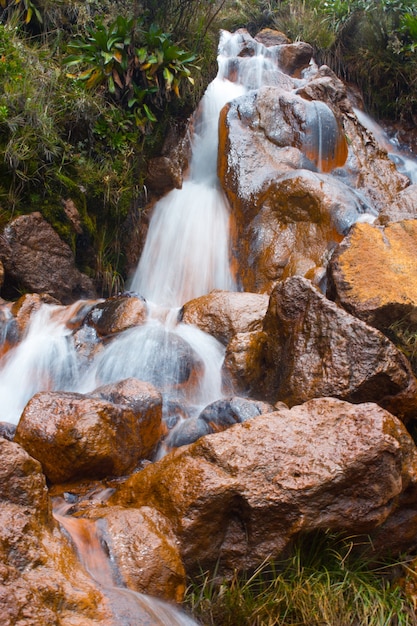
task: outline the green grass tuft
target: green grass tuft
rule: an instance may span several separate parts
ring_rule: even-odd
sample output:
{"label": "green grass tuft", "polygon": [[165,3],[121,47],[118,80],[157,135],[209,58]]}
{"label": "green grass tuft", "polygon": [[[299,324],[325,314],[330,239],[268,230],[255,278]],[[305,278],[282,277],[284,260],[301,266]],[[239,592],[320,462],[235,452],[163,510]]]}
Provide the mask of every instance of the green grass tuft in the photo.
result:
{"label": "green grass tuft", "polygon": [[399,578],[404,572],[405,563],[377,564],[358,552],[355,546],[357,539],[342,539],[330,533],[321,533],[301,538],[295,545],[291,555],[281,561],[265,562],[253,573],[235,573],[231,579],[219,581],[216,575],[203,574],[191,583],[187,591],[186,604],[197,620],[206,626],[407,626],[417,625],[412,599],[399,583]]}

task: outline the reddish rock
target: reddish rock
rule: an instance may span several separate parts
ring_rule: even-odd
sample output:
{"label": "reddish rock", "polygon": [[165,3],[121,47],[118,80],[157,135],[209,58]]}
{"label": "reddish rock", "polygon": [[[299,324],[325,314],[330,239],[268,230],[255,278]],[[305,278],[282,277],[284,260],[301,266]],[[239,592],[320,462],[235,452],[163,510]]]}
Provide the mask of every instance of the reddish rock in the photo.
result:
{"label": "reddish rock", "polygon": [[280,45],[278,49],[278,60],[280,69],[286,73],[292,76],[300,77],[303,69],[307,68],[311,60],[313,53],[313,47],[309,44],[305,42],[295,42],[297,43],[285,44]]}
{"label": "reddish rock", "polygon": [[271,295],[269,308],[264,321],[265,342],[262,357],[264,375],[259,382],[258,396],[283,401],[290,405],[298,404],[315,397],[332,396],[354,402],[376,402],[404,420],[417,418],[417,388],[416,381],[406,358],[381,332],[371,327],[328,300],[304,278],[293,277],[278,284]]}
{"label": "reddish rock", "polygon": [[255,331],[250,333],[241,333],[234,336],[230,341],[226,348],[225,356],[223,366],[223,372],[224,383],[226,387],[230,386],[237,393],[246,394],[252,397],[259,397],[259,382],[263,379],[265,372],[263,361],[263,353],[267,339],[266,334],[262,331]]}
{"label": "reddish rock", "polygon": [[255,37],[255,40],[267,47],[269,47],[284,44],[290,44],[291,42],[289,38],[283,33],[279,31],[269,28],[265,28],[259,31]]}
{"label": "reddish rock", "polygon": [[107,299],[95,305],[85,319],[85,323],[94,328],[99,336],[104,337],[109,336],[130,328],[143,324],[147,317],[147,305],[142,297],[134,295],[126,295],[122,294]]}
{"label": "reddish rock", "polygon": [[120,507],[110,507],[99,517],[97,523],[100,539],[107,547],[111,561],[117,569],[123,583],[128,589],[170,601],[182,602],[185,590],[185,571],[180,557],[176,538],[169,522],[164,516],[155,509],[145,506],[138,509],[124,509]]}
{"label": "reddish rock", "polygon": [[179,317],[182,322],[195,325],[205,332],[213,336],[219,341],[225,344],[237,333],[254,331],[262,328],[262,324],[268,305],[269,297],[265,295],[243,292],[231,292],[216,290],[209,294],[187,302],[182,308]]}
{"label": "reddish rock", "polygon": [[18,217],[5,227],[0,243],[0,258],[6,271],[5,289],[10,287],[21,288],[31,292],[46,293],[63,303],[67,304],[81,298],[95,297],[95,291],[92,281],[75,267],[74,256],[70,248],[44,219],[38,212]]}
{"label": "reddish rock", "polygon": [[406,324],[410,331],[417,331],[417,219],[390,223],[386,227],[357,223],[332,257],[330,265],[331,286],[330,295],[349,312],[373,326],[386,332],[393,323],[400,321]]}
{"label": "reddish rock", "polygon": [[76,626],[114,626],[112,614],[101,591],[86,574],[76,558],[72,546],[54,523],[44,477],[40,463],[32,458],[18,445],[0,438],[0,623],[4,626],[32,626],[40,624],[51,625],[67,623]]}
{"label": "reddish rock", "polygon": [[[143,401],[143,415],[123,400],[123,382],[113,392],[107,388],[98,391],[95,396],[115,394],[119,398],[117,404],[99,397],[90,397],[75,393],[55,392],[44,392],[36,394],[28,403],[18,425],[15,438],[31,455],[42,463],[43,470],[50,481],[54,483],[59,483],[84,477],[98,478],[107,476],[122,475],[134,469],[140,460],[151,455],[161,435],[161,399],[157,405],[154,389],[146,399],[146,385],[142,387]],[[130,404],[138,403],[137,396]],[[134,383],[124,383],[132,387]]]}
{"label": "reddish rock", "polygon": [[[394,513],[399,513],[398,505],[402,494],[407,494],[407,508],[415,507],[417,495],[417,453],[414,443],[402,424],[393,416],[373,403],[354,405],[335,399],[319,398],[300,406],[256,417],[221,433],[207,436],[193,444],[169,454],[161,460],[128,479],[113,498],[116,503],[138,507],[146,503],[153,506],[170,519],[180,543],[180,549],[188,574],[215,567],[218,574],[256,567],[265,559],[277,557],[298,533],[320,528],[355,533],[368,533],[380,526]],[[389,541],[384,550],[389,551]]]}

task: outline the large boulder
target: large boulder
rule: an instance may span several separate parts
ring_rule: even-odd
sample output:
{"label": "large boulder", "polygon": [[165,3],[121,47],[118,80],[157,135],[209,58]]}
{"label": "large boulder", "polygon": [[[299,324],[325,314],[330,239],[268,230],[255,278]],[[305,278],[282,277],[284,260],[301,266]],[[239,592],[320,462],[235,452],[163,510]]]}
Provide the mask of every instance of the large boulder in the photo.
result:
{"label": "large boulder", "polygon": [[359,122],[351,106],[345,86],[326,66],[316,70],[312,69],[300,80],[276,78],[276,83],[253,90],[226,105],[220,114],[218,167],[219,177],[232,208],[233,234],[233,253],[237,261],[240,286],[247,291],[270,292],[276,281],[294,275],[303,275],[324,288],[324,272],[332,251],[356,221],[372,221],[393,203],[399,193],[409,185],[407,178],[398,172],[386,153],[381,150],[372,136]]}
{"label": "large boulder", "polygon": [[31,292],[46,293],[65,304],[72,302],[81,298],[95,297],[96,293],[92,281],[75,267],[74,256],[68,244],[62,241],[54,229],[44,219],[40,213],[36,212],[18,217],[5,227],[0,242],[0,259],[4,265],[6,277],[4,286],[4,290],[14,287],[16,291],[21,288]]}
{"label": "large boulder", "polygon": [[[207,569],[220,573],[256,567],[265,559],[277,557],[298,533],[322,528],[351,533],[372,533],[373,529],[379,528],[391,517],[417,507],[417,452],[413,441],[400,421],[374,403],[354,405],[333,398],[319,398],[295,407],[259,416],[236,425],[224,432],[203,437],[193,444],[173,452],[128,479],[113,497],[113,503],[137,507],[147,504],[153,506],[170,519],[179,541],[180,549],[187,572],[192,573]],[[389,536],[384,550],[390,551]],[[415,533],[415,522],[411,518],[410,522]],[[392,536],[393,545],[400,538]]]}
{"label": "large boulder", "polygon": [[56,483],[87,477],[97,478],[122,475],[134,469],[142,459],[151,457],[161,436],[162,399],[160,395],[151,385],[137,381],[124,381],[113,387],[109,386],[99,389],[90,396],[67,392],[42,392],[35,395],[27,404],[18,425],[15,438],[31,455],[42,463],[43,470],[50,481]]}
{"label": "large boulder", "polygon": [[242,332],[249,332],[261,329],[263,320],[268,306],[269,299],[267,295],[242,292],[230,292],[219,290],[215,290],[206,295],[192,300],[183,305],[179,315],[179,320],[187,324],[194,324],[205,332],[210,334],[226,345],[234,334]]}
{"label": "large boulder", "polygon": [[329,295],[348,311],[365,322],[385,332],[392,324],[401,321],[412,331],[417,332],[417,219],[389,223],[385,227],[367,224],[356,224],[334,254],[329,265],[331,280]]}
{"label": "large boulder", "polygon": [[316,397],[331,396],[354,402],[376,402],[404,420],[417,418],[417,388],[416,381],[406,357],[379,331],[351,315],[321,294],[307,279],[295,276],[277,285],[271,295],[269,307],[264,323],[265,339],[262,352],[263,376],[259,383],[259,392],[268,398],[282,400],[291,406]]}

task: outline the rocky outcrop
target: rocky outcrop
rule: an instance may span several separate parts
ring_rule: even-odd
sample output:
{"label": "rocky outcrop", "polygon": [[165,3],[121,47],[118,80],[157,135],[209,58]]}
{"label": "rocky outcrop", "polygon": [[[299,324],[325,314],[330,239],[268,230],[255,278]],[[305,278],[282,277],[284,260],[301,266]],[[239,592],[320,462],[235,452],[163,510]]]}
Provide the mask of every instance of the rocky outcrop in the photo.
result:
{"label": "rocky outcrop", "polygon": [[5,268],[5,283],[2,289],[6,290],[13,286],[32,292],[48,294],[63,303],[67,304],[81,298],[95,297],[95,289],[92,281],[75,267],[74,256],[70,248],[44,219],[40,213],[32,213],[17,218],[5,227],[0,243],[0,258]]}
{"label": "rocky outcrop", "polygon": [[255,567],[266,558],[277,557],[298,532],[322,528],[356,533],[371,533],[398,512],[402,493],[407,493],[406,509],[415,508],[417,496],[417,453],[413,442],[403,426],[397,419],[375,404],[352,405],[336,399],[322,398],[310,401],[303,405],[260,416],[236,425],[225,432],[204,437],[195,443],[170,454],[127,480],[113,497],[113,503],[138,507],[146,503],[154,506],[170,520],[180,543],[180,549],[187,571],[191,573],[216,567],[218,573]]}
{"label": "rocky outcrop", "polygon": [[329,268],[330,278],[329,295],[348,311],[363,321],[385,332],[396,322],[401,321],[411,331],[417,331],[417,219],[389,223],[385,227],[367,224],[356,224],[332,257]]}
{"label": "rocky outcrop", "polygon": [[414,375],[406,358],[382,333],[354,317],[327,299],[307,280],[301,277],[293,277],[278,284],[271,295],[269,307],[264,323],[265,336],[261,356],[263,375],[259,382],[260,397],[282,400],[291,406],[316,397],[331,396],[354,402],[376,402],[404,420],[417,419],[417,387]]}
{"label": "rocky outcrop", "polygon": [[213,336],[219,341],[226,345],[233,335],[242,332],[248,332],[260,329],[267,309],[269,299],[267,295],[243,292],[231,292],[216,290],[209,294],[187,302],[182,308],[179,315],[179,320],[187,324],[192,324]]}
{"label": "rocky outcrop", "polygon": [[85,396],[81,394],[65,392],[42,392],[35,395],[26,406],[17,428],[15,438],[32,456],[40,461],[44,472],[52,483],[59,483],[83,477],[97,478],[122,475],[134,469],[142,459],[150,458],[161,436],[162,399],[160,395],[150,384],[127,380],[112,386],[106,386],[96,390],[95,395]]}
{"label": "rocky outcrop", "polygon": [[[293,275],[303,275],[321,286],[331,252],[357,220],[372,221],[397,200],[396,196],[409,185],[409,180],[398,172],[386,153],[379,148],[374,138],[359,122],[351,106],[345,86],[326,66],[315,70],[313,66],[300,82],[284,74],[278,85],[266,86],[234,100],[223,108],[220,119],[218,167],[220,180],[231,205],[234,223],[233,248],[239,270],[240,285],[247,291],[270,292],[275,282]],[[290,51],[295,44],[286,44]],[[245,49],[251,47],[245,39]]]}

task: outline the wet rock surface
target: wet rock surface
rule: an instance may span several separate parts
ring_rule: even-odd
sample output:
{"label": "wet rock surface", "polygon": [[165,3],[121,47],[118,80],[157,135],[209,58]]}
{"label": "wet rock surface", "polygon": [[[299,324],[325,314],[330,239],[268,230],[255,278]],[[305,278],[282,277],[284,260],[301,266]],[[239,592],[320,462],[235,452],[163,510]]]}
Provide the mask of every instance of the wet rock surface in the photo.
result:
{"label": "wet rock surface", "polygon": [[386,332],[394,322],[401,321],[411,330],[417,331],[417,220],[404,220],[381,226],[362,224],[356,224],[332,257],[330,265],[331,286],[330,295],[349,312],[373,326]]}
{"label": "wet rock surface", "polygon": [[259,416],[234,426],[225,432],[207,436],[193,444],[170,454],[128,479],[113,497],[113,503],[138,507],[146,502],[158,508],[171,522],[179,540],[181,553],[188,572],[198,572],[200,567],[213,569],[220,558],[217,573],[256,566],[266,558],[277,556],[298,532],[322,528],[367,533],[380,526],[396,511],[402,491],[408,491],[407,508],[413,508],[417,496],[416,483],[417,455],[415,446],[404,427],[396,418],[375,404],[369,403],[355,406],[336,399],[322,398],[309,401],[303,405]]}
{"label": "wet rock surface", "polygon": [[122,331],[142,324],[146,319],[148,311],[144,299],[136,295],[122,295],[109,298],[93,307],[85,319],[85,323],[95,329],[98,335],[102,337],[106,337]]}
{"label": "wet rock surface", "polygon": [[271,295],[269,308],[264,323],[265,339],[262,352],[263,378],[258,382],[262,397],[282,400],[290,405],[298,404],[315,397],[332,396],[354,402],[374,401],[404,420],[417,418],[416,380],[407,359],[381,332],[371,327],[328,300],[304,278],[295,276],[278,284]]}
{"label": "wet rock surface", "polygon": [[96,297],[95,289],[91,280],[76,269],[74,257],[70,248],[43,218],[40,213],[34,213],[16,218],[4,229],[0,244],[0,258],[5,268],[5,282],[3,289],[7,289],[7,283],[10,282],[28,291],[39,293],[46,293],[63,303],[67,304],[81,298]]}
{"label": "wet rock surface", "polygon": [[188,302],[182,307],[179,316],[179,320],[187,324],[193,324],[213,336],[226,345],[231,338],[236,333],[253,331],[262,328],[262,322],[266,312],[269,299],[267,295],[244,292],[229,292],[217,290],[207,295]]}
{"label": "wet rock surface", "polygon": [[111,612],[102,593],[86,574],[81,566],[68,540],[59,530],[52,517],[52,511],[44,476],[39,462],[30,457],[19,445],[0,438],[0,623],[5,626],[44,624],[56,625],[66,623],[78,626],[113,626]]}
{"label": "wet rock surface", "polygon": [[136,381],[124,381],[112,387],[108,386],[96,391],[96,397],[67,392],[42,392],[34,396],[27,404],[17,428],[15,440],[42,463],[43,470],[51,482],[58,483],[82,477],[100,478],[105,476],[122,475],[134,469],[140,460],[151,456],[161,436],[162,400],[157,391],[150,385]]}

